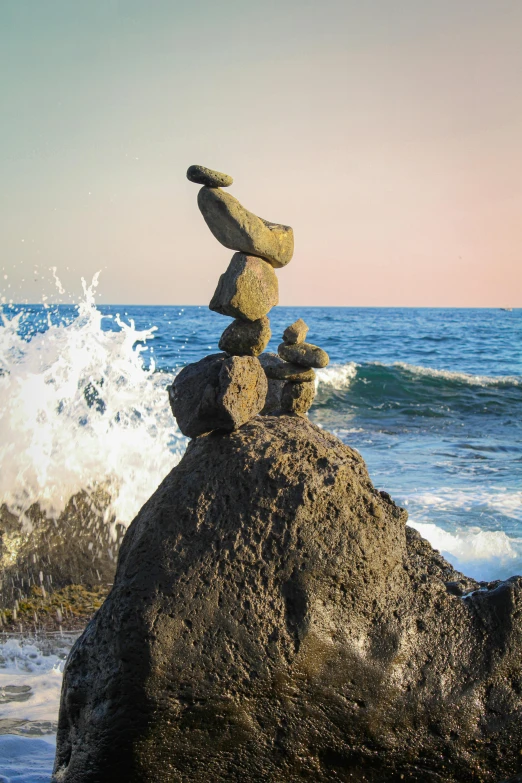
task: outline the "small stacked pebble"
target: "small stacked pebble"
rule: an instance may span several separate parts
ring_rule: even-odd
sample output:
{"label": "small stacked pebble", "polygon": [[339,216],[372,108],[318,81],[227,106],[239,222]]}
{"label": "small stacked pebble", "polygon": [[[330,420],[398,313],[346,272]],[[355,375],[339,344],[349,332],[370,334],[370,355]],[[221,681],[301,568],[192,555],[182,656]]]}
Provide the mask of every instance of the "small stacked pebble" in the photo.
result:
{"label": "small stacked pebble", "polygon": [[278,354],[266,354],[261,361],[268,379],[268,392],[263,413],[269,413],[278,410],[303,416],[312,405],[315,395],[315,368],[322,368],[328,365],[329,359],[328,354],[322,349],[305,341],[309,329],[304,320],[299,319],[285,330],[282,343],[278,346]]}
{"label": "small stacked pebble", "polygon": [[211,310],[235,319],[224,331],[218,344],[223,353],[211,355],[186,367],[178,374],[169,390],[171,408],[182,432],[189,437],[196,437],[216,429],[235,430],[264,409],[268,390],[267,375],[258,358],[269,342],[271,335],[268,313],[278,302],[278,282],[274,269],[287,265],[292,258],[294,245],[293,230],[287,226],[269,222],[248,211],[233,196],[221,189],[233,184],[233,177],[195,164],[186,171],[189,181],[202,185],[198,195],[198,206],[211,232],[222,245],[235,251],[228,267],[221,276],[209,306]]}

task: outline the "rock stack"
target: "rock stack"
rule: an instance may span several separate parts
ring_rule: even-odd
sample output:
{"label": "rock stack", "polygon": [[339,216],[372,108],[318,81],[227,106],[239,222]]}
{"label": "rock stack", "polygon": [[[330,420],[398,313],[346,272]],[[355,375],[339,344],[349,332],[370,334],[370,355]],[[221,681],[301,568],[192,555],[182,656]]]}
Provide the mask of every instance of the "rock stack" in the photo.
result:
{"label": "rock stack", "polygon": [[268,388],[267,399],[262,413],[267,414],[280,410],[286,413],[304,415],[312,405],[315,395],[315,375],[314,368],[325,368],[329,361],[328,354],[321,348],[305,341],[309,328],[303,319],[299,319],[284,330],[282,343],[278,346],[278,354],[268,353],[260,358],[268,380]]}
{"label": "rock stack", "polygon": [[329,356],[321,349],[304,341],[309,328],[301,318],[285,330],[278,354],[268,354],[259,360],[271,337],[270,323],[267,316],[272,307],[278,304],[278,282],[274,269],[287,265],[293,256],[293,230],[287,226],[270,222],[258,217],[244,208],[239,201],[222,189],[233,183],[231,176],[195,164],[186,171],[189,181],[202,185],[198,195],[198,205],[209,228],[219,242],[235,252],[227,269],[221,276],[209,306],[211,310],[235,319],[224,331],[219,342],[220,354],[214,354],[184,368],[169,389],[171,408],[182,432],[191,438],[216,429],[235,430],[259,413],[287,412],[304,415],[312,404],[315,392],[313,367],[325,367]]}

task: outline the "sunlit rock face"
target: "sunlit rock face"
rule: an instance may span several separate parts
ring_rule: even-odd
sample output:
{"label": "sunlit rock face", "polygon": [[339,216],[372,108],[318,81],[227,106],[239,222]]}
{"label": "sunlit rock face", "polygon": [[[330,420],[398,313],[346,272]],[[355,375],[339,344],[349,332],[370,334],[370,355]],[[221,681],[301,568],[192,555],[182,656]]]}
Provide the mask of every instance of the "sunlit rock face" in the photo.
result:
{"label": "sunlit rock face", "polygon": [[522,693],[521,578],[468,594],[478,586],[453,570],[415,531],[405,529],[406,513],[373,487],[360,455],[301,416],[258,416],[233,433],[215,432],[192,440],[181,460],[142,509],[124,537],[112,592],[74,647],[64,674],[54,783],[102,783],[110,781],[318,781],[498,781],[516,774],[520,766]]}

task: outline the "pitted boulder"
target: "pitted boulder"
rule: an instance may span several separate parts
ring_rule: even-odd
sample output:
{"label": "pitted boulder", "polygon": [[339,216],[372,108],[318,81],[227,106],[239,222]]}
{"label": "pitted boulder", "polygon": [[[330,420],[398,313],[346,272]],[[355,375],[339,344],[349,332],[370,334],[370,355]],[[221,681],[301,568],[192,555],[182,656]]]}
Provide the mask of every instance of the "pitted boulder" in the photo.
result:
{"label": "pitted boulder", "polygon": [[229,356],[223,353],[208,356],[198,362],[186,366],[176,377],[169,390],[169,399],[172,411],[182,433],[191,438],[219,429],[231,431],[240,427],[261,411],[264,406],[268,387],[266,377],[258,360],[250,356]]}
{"label": "pitted boulder", "polygon": [[129,527],[121,547],[112,591],[72,650],[65,666],[53,783],[285,783],[351,781],[374,783],[496,783],[519,774],[522,742],[522,578],[518,577],[460,598],[445,586],[464,579],[405,523],[407,516],[386,493],[374,489],[360,454],[299,415],[257,416],[237,431],[196,438]]}
{"label": "pitted boulder", "polygon": [[210,309],[224,315],[249,321],[256,321],[264,317],[272,307],[278,304],[278,280],[272,266],[262,259],[254,256],[248,256],[237,252],[233,257],[225,273],[220,276],[218,285],[209,305]]}
{"label": "pitted boulder", "polygon": [[288,264],[292,258],[294,247],[293,229],[284,225],[269,222],[248,211],[229,193],[216,188],[203,187],[198,193],[198,206],[209,228],[217,240],[226,247],[250,255],[260,256],[265,259],[274,267],[282,267]]}

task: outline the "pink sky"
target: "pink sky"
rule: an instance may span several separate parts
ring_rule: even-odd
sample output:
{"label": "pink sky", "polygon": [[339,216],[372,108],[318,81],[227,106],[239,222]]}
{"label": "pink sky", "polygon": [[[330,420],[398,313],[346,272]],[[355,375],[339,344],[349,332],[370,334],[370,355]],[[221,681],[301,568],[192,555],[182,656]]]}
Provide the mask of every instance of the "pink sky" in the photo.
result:
{"label": "pink sky", "polygon": [[92,2],[83,6],[56,0],[41,5],[22,0],[0,10],[0,57],[6,121],[1,125],[1,240],[2,294],[17,301],[39,301],[48,268],[54,265],[67,291],[77,295],[80,279],[101,269],[100,302],[206,304],[232,253],[213,239],[196,207],[197,187],[184,179],[187,166],[197,162],[229,173],[236,179],[230,190],[250,211],[294,227],[297,248],[290,266],[278,271],[281,304],[432,306],[522,306],[522,46],[522,3],[499,0],[440,0],[436,2],[369,0],[251,4],[196,2]]}

